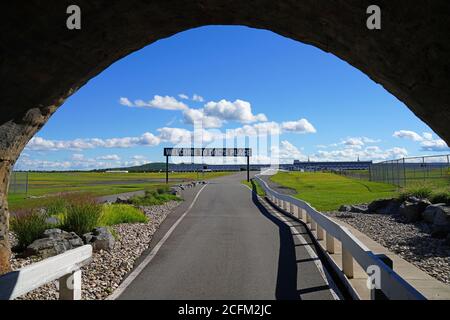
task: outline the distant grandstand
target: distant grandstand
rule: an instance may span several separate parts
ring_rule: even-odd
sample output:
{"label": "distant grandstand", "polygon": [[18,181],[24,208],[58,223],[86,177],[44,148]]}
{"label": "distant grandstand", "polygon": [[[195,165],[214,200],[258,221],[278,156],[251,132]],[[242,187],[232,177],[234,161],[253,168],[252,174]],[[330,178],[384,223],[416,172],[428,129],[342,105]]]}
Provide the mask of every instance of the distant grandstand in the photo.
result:
{"label": "distant grandstand", "polygon": [[[187,172],[208,171],[246,171],[246,164],[217,164],[213,165],[199,164],[188,163],[190,164],[169,164],[169,171],[176,172]],[[263,168],[267,168],[270,167],[270,164],[250,164],[250,171],[259,171]],[[292,164],[287,166],[292,167]]]}
{"label": "distant grandstand", "polygon": [[[372,164],[372,161],[334,162],[302,162],[296,159],[293,164],[280,164],[279,168],[283,170],[296,171],[330,171],[353,170],[368,170]],[[206,170],[211,171],[242,171],[246,170],[246,164],[218,164],[214,165],[194,164],[188,163],[190,164],[169,164],[169,170],[175,172],[189,172]],[[250,171],[259,171],[264,168],[270,168],[271,164],[250,164]]]}
{"label": "distant grandstand", "polygon": [[[301,162],[296,159],[293,163],[287,164],[279,164],[278,169],[292,171],[331,171],[354,170],[368,170],[372,163],[372,162],[357,161],[351,162]],[[169,164],[169,171],[174,172],[190,172],[213,171],[246,171],[246,164],[216,164],[212,165],[195,163],[179,163],[177,164]],[[152,163],[140,166],[116,169],[106,169],[118,172],[116,170],[134,172],[160,172],[165,170],[165,163]],[[250,164],[250,171],[259,171],[262,169],[271,167],[271,164]]]}
{"label": "distant grandstand", "polygon": [[308,161],[306,162],[302,162],[298,160],[295,160],[293,166],[291,170],[298,171],[330,171],[353,170],[368,170],[372,164],[372,161],[355,161],[337,162],[339,161],[333,162],[312,162]]}

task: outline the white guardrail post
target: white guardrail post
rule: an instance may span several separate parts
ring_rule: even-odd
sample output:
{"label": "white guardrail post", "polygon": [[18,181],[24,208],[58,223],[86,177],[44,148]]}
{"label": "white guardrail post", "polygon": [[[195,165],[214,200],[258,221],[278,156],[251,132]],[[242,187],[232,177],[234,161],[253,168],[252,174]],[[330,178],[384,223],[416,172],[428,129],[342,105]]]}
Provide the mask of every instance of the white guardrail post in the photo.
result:
{"label": "white guardrail post", "polygon": [[18,270],[0,276],[0,300],[12,300],[55,280],[59,280],[59,300],[81,300],[81,267],[90,261],[92,256],[92,248],[91,244],[80,247],[30,265]]}
{"label": "white guardrail post", "polygon": [[329,254],[334,254],[335,252],[335,242],[333,236],[326,232],[326,249]]}
{"label": "white guardrail post", "polygon": [[424,296],[402,278],[362,243],[348,230],[315,209],[311,205],[304,201],[287,195],[281,194],[271,189],[264,180],[257,176],[255,178],[264,190],[268,199],[274,204],[280,208],[285,210],[304,222],[315,234],[317,240],[323,240],[325,237],[325,248],[329,255],[335,254],[336,248],[335,240],[340,241],[342,246],[342,272],[348,280],[354,277],[354,264],[355,262],[365,270],[367,270],[371,267],[376,267],[380,270],[381,288],[382,294],[389,299],[406,300],[425,300]]}

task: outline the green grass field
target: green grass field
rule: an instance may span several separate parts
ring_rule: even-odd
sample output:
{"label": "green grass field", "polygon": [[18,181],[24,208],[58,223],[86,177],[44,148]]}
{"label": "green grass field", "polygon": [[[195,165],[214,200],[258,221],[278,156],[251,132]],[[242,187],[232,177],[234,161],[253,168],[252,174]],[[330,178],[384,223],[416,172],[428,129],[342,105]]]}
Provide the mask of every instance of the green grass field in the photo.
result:
{"label": "green grass field", "polygon": [[366,203],[378,199],[394,197],[398,195],[397,189],[395,186],[387,184],[347,178],[342,176],[330,173],[321,173],[281,172],[271,177],[272,181],[284,186],[294,189],[298,192],[294,196],[308,202],[317,209],[323,211],[329,211],[338,209],[342,204],[351,204]]}
{"label": "green grass field", "polygon": [[[12,211],[24,208],[29,208],[44,205],[47,201],[46,196],[56,195],[60,193],[75,192],[84,192],[93,194],[99,196],[117,194],[141,190],[155,190],[160,187],[165,185],[165,173],[112,173],[90,172],[57,172],[53,173],[45,172],[30,172],[29,177],[28,198],[22,193],[9,193],[8,198],[9,206]],[[190,181],[200,179],[210,179],[230,174],[227,172],[208,172],[199,174],[195,173],[169,173],[170,184],[175,184],[184,181]]]}

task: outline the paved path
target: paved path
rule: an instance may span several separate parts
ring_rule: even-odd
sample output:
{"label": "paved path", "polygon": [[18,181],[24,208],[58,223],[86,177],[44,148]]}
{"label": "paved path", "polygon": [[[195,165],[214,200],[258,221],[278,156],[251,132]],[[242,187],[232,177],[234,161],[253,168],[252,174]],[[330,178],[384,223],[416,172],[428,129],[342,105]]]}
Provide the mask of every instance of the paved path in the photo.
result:
{"label": "paved path", "polygon": [[[200,194],[192,208],[170,235],[150,262],[122,293],[119,299],[334,299],[327,284],[319,270],[320,262],[309,254],[306,243],[311,242],[302,224],[294,221],[294,229],[288,226],[272,213],[267,203],[261,201],[248,189],[239,182],[244,179],[243,173],[210,181]],[[163,225],[161,230],[167,230],[168,226]],[[162,239],[161,235],[156,235],[156,239]]]}

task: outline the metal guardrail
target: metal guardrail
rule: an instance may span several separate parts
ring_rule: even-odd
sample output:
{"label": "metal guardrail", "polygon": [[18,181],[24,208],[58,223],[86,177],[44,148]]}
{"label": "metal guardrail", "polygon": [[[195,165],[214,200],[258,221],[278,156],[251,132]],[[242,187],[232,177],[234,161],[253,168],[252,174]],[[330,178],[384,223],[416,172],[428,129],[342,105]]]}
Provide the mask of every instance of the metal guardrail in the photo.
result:
{"label": "metal guardrail", "polygon": [[12,300],[55,280],[59,280],[59,300],[81,300],[81,267],[88,262],[89,262],[92,256],[92,245],[86,245],[30,265],[18,270],[0,276],[0,300]]}
{"label": "metal guardrail", "polygon": [[255,178],[264,190],[268,199],[280,208],[303,218],[303,220],[311,223],[311,231],[316,231],[317,236],[317,240],[323,240],[325,232],[326,249],[329,254],[335,253],[335,240],[340,241],[342,246],[342,273],[349,279],[353,278],[353,259],[366,271],[370,267],[378,267],[380,271],[380,276],[381,290],[387,298],[395,300],[425,300],[426,298],[412,286],[390,268],[375,254],[360,241],[346,228],[341,226],[320,212],[304,201],[287,195],[281,194],[271,189],[264,180],[257,176]]}

